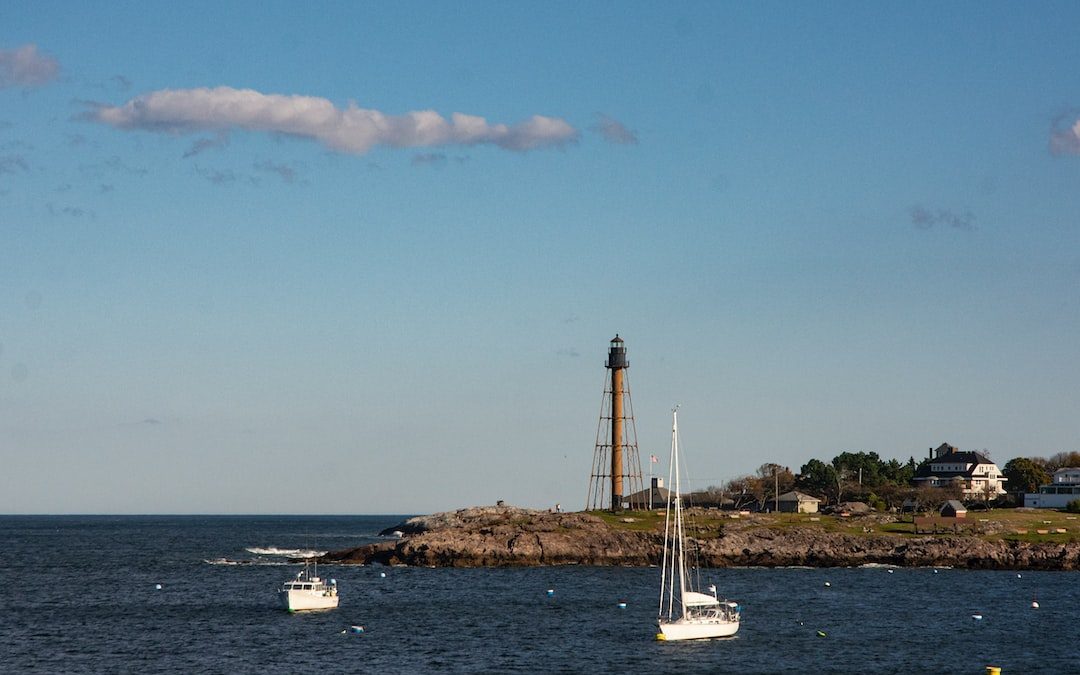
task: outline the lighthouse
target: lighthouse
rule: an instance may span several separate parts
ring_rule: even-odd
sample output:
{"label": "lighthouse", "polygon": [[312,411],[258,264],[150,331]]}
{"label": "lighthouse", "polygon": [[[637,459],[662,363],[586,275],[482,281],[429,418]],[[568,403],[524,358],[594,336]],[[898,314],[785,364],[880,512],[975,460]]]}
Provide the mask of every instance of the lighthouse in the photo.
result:
{"label": "lighthouse", "polygon": [[[624,340],[617,334],[610,342],[605,368],[611,373],[605,379],[605,390],[597,432],[590,486],[586,506],[587,511],[606,508],[614,512],[621,511],[628,495],[639,495],[642,491],[642,479],[630,393],[626,372],[629,366]],[[646,504],[640,499],[641,503],[630,502],[630,508],[643,508]]]}
{"label": "lighthouse", "polygon": [[623,486],[624,408],[623,402],[624,384],[624,373],[629,365],[623,340],[617,334],[610,344],[606,366],[611,372],[611,506],[613,511],[617,511],[621,505],[624,495]]}

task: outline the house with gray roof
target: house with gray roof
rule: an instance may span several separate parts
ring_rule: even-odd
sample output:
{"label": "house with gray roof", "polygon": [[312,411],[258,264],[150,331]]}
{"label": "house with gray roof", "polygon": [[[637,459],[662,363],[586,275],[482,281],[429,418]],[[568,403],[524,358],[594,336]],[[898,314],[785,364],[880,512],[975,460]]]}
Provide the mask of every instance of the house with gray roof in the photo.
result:
{"label": "house with gray roof", "polygon": [[780,512],[803,513],[817,513],[820,500],[810,495],[796,491],[792,491],[781,495],[777,499],[777,507]]}
{"label": "house with gray roof", "polygon": [[947,500],[943,505],[939,512],[942,517],[965,518],[967,511],[966,507],[958,500]]}

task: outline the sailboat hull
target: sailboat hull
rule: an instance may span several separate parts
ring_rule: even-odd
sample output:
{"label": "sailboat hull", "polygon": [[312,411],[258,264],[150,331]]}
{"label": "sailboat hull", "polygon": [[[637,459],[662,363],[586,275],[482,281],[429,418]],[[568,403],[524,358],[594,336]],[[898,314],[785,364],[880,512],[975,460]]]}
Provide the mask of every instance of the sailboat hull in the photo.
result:
{"label": "sailboat hull", "polygon": [[737,632],[740,624],[738,621],[719,621],[686,620],[667,623],[660,621],[658,639],[670,641],[717,638],[732,636]]}

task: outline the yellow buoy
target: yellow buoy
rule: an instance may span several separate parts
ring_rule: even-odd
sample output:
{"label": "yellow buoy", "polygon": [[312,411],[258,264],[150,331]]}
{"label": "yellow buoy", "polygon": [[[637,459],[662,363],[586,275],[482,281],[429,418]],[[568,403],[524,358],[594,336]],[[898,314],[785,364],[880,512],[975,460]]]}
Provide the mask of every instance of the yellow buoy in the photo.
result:
{"label": "yellow buoy", "polygon": [[656,639],[659,641],[666,641],[666,636],[661,632],[656,634]]}
{"label": "yellow buoy", "polygon": [[1001,668],[996,666],[991,666],[987,665],[986,668],[986,675],[1001,675]]}

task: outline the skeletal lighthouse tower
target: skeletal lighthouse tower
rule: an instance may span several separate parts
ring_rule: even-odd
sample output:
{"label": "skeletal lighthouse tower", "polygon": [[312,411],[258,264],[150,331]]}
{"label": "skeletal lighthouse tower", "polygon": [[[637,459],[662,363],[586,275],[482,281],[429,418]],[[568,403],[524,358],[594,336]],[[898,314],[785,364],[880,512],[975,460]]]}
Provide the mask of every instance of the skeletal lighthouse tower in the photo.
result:
{"label": "skeletal lighthouse tower", "polygon": [[611,511],[620,511],[628,495],[638,497],[637,503],[631,500],[630,508],[647,508],[647,500],[640,497],[643,493],[642,476],[629,386],[625,372],[629,365],[623,340],[617,334],[610,344],[606,367],[611,372],[610,378],[605,377],[606,386],[598,425],[592,470],[586,506],[587,510],[604,509],[606,504]]}

